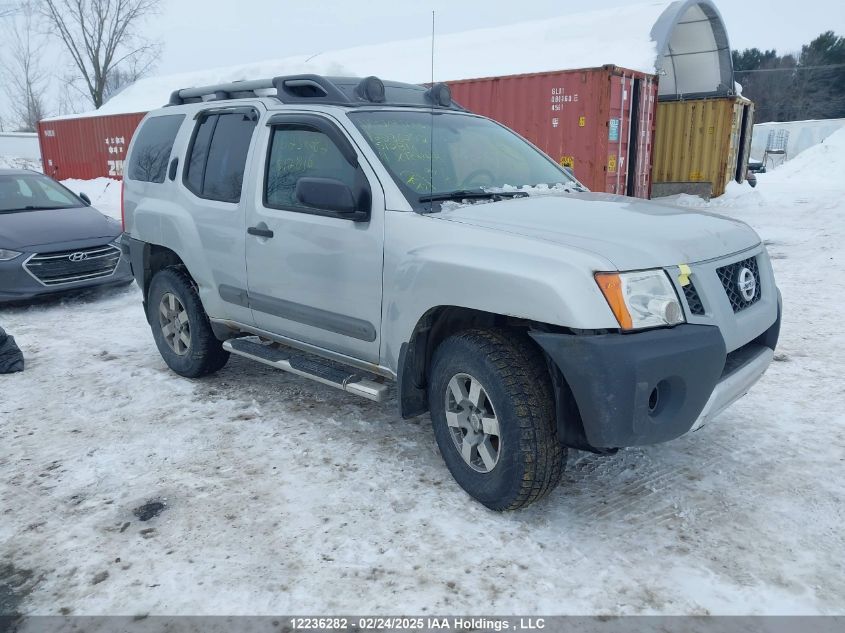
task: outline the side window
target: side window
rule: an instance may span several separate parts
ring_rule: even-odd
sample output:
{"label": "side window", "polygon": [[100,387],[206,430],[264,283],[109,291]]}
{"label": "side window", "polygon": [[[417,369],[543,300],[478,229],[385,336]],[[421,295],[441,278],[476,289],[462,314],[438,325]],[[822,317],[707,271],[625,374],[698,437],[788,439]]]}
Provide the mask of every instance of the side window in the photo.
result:
{"label": "side window", "polygon": [[332,140],[325,134],[312,128],[300,126],[280,126],[273,129],[268,159],[265,186],[265,203],[269,206],[295,210],[299,209],[313,211],[313,209],[302,204],[296,199],[295,192],[297,181],[304,177],[330,178],[338,180],[355,189],[356,170],[343,156]]}
{"label": "side window", "polygon": [[164,183],[168,163],[175,138],[184,119],[185,115],[166,115],[147,119],[137,133],[128,168],[128,178],[134,180],[157,183]]}
{"label": "side window", "polygon": [[205,115],[200,118],[188,155],[184,180],[186,187],[200,197],[227,202],[239,202],[248,152],[258,116],[253,112],[234,111]]}

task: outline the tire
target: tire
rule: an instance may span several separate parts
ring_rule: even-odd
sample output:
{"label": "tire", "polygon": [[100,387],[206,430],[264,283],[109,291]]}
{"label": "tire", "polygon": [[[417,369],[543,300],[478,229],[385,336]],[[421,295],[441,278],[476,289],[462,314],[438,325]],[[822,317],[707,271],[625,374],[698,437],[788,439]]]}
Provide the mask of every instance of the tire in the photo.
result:
{"label": "tire", "polygon": [[[157,272],[151,281],[147,301],[148,320],[159,352],[170,369],[182,376],[194,378],[214,373],[223,367],[229,359],[229,353],[222,348],[222,343],[215,337],[193,282],[182,267],[168,267]],[[185,324],[184,329],[175,331],[165,327],[169,322],[171,326],[178,327],[171,318],[175,315],[178,321]]]}
{"label": "tire", "polygon": [[[567,452],[559,443],[551,381],[544,357],[525,335],[496,330],[472,329],[453,335],[442,342],[435,351],[430,374],[428,398],[435,437],[446,465],[457,482],[468,494],[494,511],[513,510],[527,506],[549,494],[560,482]],[[479,383],[474,393],[473,380]],[[490,432],[499,431],[498,439]]]}

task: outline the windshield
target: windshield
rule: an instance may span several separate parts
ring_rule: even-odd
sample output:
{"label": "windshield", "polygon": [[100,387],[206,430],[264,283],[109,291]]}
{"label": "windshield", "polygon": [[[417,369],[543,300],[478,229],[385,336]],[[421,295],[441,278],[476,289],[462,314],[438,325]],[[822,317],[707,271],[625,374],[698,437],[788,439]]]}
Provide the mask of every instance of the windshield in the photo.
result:
{"label": "windshield", "polygon": [[68,208],[84,206],[79,199],[62,186],[49,178],[35,173],[24,173],[0,175],[0,213],[10,212]]}
{"label": "windshield", "polygon": [[504,186],[518,187],[542,185],[577,184],[565,171],[545,155],[505,127],[485,118],[455,113],[410,111],[361,111],[349,113],[349,117],[362,133],[415,209],[428,209],[432,200],[459,199],[464,193],[501,190]]}

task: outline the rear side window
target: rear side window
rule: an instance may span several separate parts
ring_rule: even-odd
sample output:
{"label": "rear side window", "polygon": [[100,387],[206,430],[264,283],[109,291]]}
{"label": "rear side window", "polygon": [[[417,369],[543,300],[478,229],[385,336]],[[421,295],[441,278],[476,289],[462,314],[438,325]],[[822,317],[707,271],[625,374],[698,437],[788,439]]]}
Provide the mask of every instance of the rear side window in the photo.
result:
{"label": "rear side window", "polygon": [[258,115],[253,111],[236,111],[205,115],[200,117],[188,155],[184,183],[189,190],[202,198],[237,203],[240,199],[247,156]]}
{"label": "rear side window", "polygon": [[128,178],[139,181],[158,183],[164,183],[168,162],[177,133],[185,117],[184,115],[166,115],[147,119],[143,124],[137,134],[128,166]]}
{"label": "rear side window", "polygon": [[354,190],[356,179],[356,170],[344,157],[333,141],[324,133],[308,127],[294,126],[281,126],[273,129],[265,185],[265,201],[268,206],[295,210],[302,209],[310,212],[314,210],[300,203],[295,196],[295,191],[298,180],[304,177],[330,178],[340,180]]}

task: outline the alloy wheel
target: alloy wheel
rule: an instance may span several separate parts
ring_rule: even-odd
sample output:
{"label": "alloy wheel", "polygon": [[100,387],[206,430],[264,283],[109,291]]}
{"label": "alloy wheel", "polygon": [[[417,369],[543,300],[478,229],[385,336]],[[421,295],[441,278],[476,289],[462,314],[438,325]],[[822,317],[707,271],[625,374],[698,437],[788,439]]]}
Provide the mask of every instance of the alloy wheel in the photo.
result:
{"label": "alloy wheel", "polygon": [[168,346],[179,356],[184,356],[189,352],[191,343],[190,332],[190,324],[187,311],[179,299],[174,293],[167,292],[162,296],[159,306],[159,322],[164,339]]}
{"label": "alloy wheel", "polygon": [[501,442],[499,424],[492,402],[481,382],[467,373],[459,373],[452,377],[447,386],[445,397],[446,418],[452,440],[465,462],[474,470],[481,473],[488,473],[493,470],[498,462],[501,450]]}

